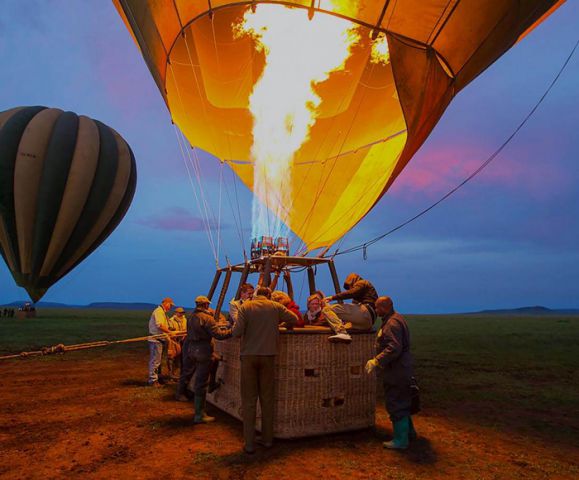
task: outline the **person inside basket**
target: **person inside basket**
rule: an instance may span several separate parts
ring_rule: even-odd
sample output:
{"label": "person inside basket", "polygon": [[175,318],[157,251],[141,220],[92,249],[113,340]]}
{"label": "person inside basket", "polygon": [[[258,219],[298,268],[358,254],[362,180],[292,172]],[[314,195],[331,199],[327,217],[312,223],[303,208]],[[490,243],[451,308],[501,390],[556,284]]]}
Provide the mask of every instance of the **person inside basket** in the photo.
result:
{"label": "person inside basket", "polygon": [[[148,342],[150,354],[149,363],[148,386],[160,387],[159,379],[160,375],[160,370],[164,348],[166,348],[166,340],[157,338],[149,338]],[[153,336],[170,333],[168,325],[167,313],[174,305],[172,298],[166,297],[156,309],[152,313],[149,322],[149,334]]]}
{"label": "person inside basket", "polygon": [[410,440],[416,439],[416,435],[411,416],[418,410],[413,410],[413,391],[412,386],[415,381],[413,375],[412,357],[410,351],[410,338],[408,326],[403,316],[394,311],[393,303],[390,297],[382,296],[376,301],[376,311],[381,320],[381,329],[377,332],[376,343],[376,356],[368,361],[366,365],[366,372],[370,375],[378,366],[383,372],[383,382],[385,397],[385,406],[393,425],[394,437],[392,441],[384,442],[383,447],[391,449],[407,449]]}
{"label": "person inside basket", "polygon": [[270,300],[271,292],[268,287],[258,287],[255,298],[244,303],[239,309],[236,323],[233,328],[233,337],[240,337],[241,389],[242,416],[243,420],[244,450],[247,454],[255,453],[255,428],[257,399],[259,399],[262,415],[262,438],[260,443],[267,448],[272,447],[274,422],[275,382],[275,358],[278,352],[279,324],[283,322],[289,327],[293,326],[297,321],[296,315],[281,304]]}
{"label": "person inside basket", "polygon": [[176,396],[177,400],[186,400],[186,387],[193,380],[194,402],[195,408],[194,423],[204,423],[213,422],[215,418],[207,415],[205,411],[206,397],[208,383],[214,350],[213,345],[213,338],[221,340],[231,337],[232,331],[222,314],[217,322],[214,317],[214,312],[210,308],[210,300],[205,296],[199,296],[195,299],[196,308],[187,322],[187,335],[184,343],[182,356],[183,364]]}
{"label": "person inside basket", "polygon": [[352,299],[352,303],[341,303],[332,305],[332,309],[344,323],[350,323],[353,329],[363,331],[371,330],[376,317],[375,308],[375,302],[378,297],[376,290],[370,281],[364,279],[359,275],[355,273],[350,273],[346,278],[343,286],[345,291],[325,298],[326,304],[332,301]]}
{"label": "person inside basket", "polygon": [[237,320],[238,311],[241,306],[245,302],[251,299],[254,295],[254,286],[249,283],[245,283],[241,286],[240,297],[237,301],[235,298],[230,301],[229,308],[229,321],[232,326]]}
{"label": "person inside basket", "polygon": [[296,327],[304,327],[304,321],[298,305],[294,302],[288,294],[280,290],[272,291],[271,298],[272,300],[281,304],[291,311],[296,315],[297,319]]}
{"label": "person inside basket", "polygon": [[304,316],[304,320],[305,326],[328,326],[336,333],[328,338],[332,342],[350,343],[352,339],[350,335],[348,334],[345,326],[340,318],[336,314],[330,306],[325,304],[323,297],[324,294],[316,293],[307,298],[307,310]]}

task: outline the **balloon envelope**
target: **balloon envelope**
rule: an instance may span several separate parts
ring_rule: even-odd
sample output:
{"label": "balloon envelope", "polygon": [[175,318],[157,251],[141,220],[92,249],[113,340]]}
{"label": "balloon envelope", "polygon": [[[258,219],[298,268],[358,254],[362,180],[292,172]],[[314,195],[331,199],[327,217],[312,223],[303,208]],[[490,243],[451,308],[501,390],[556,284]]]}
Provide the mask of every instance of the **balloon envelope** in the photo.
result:
{"label": "balloon envelope", "polygon": [[[324,16],[331,15],[356,25],[359,39],[342,69],[333,73],[315,88],[321,99],[317,118],[305,141],[295,153],[291,169],[291,198],[282,217],[294,232],[303,239],[309,250],[331,245],[357,223],[386,191],[426,138],[454,96],[472,80],[563,2],[555,0],[492,0],[481,2],[455,0],[387,1],[327,1],[241,2],[221,0],[208,2],[204,0],[165,2],[134,0],[112,0],[137,43],[176,123],[191,143],[226,161],[248,186],[263,197],[254,184],[254,162],[251,154],[254,118],[249,108],[251,94],[264,69],[266,52],[258,48],[254,37],[239,34],[236,28],[250,9],[277,8],[292,16],[298,11],[308,18],[321,37],[326,34],[321,26]],[[372,60],[372,44],[381,35],[386,36],[390,61],[377,63]],[[279,84],[279,97],[285,96],[284,84]]]}
{"label": "balloon envelope", "polygon": [[38,301],[49,287],[69,272],[101,244],[116,227],[126,213],[134,194],[136,182],[136,170],[134,157],[127,143],[114,130],[98,121],[69,112],[41,107],[19,107],[0,113],[0,251],[17,283],[26,289],[33,300]]}

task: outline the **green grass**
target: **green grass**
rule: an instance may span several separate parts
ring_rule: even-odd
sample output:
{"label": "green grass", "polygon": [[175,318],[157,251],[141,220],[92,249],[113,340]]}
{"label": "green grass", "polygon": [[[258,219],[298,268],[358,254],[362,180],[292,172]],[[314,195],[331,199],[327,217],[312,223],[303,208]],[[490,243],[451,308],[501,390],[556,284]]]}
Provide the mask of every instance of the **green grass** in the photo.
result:
{"label": "green grass", "polygon": [[536,433],[553,431],[561,439],[578,439],[579,411],[579,316],[527,316],[461,315],[431,316],[409,316],[416,370],[424,401],[450,413],[461,411],[463,415],[475,416],[479,422],[491,426],[526,422],[528,429]]}
{"label": "green grass", "polygon": [[143,336],[148,334],[148,322],[151,312],[147,311],[134,311],[99,309],[40,309],[36,318],[25,319],[7,318],[0,318],[0,354],[11,353],[18,353],[25,350],[32,350],[61,343],[68,345],[99,340],[112,340],[130,338]]}

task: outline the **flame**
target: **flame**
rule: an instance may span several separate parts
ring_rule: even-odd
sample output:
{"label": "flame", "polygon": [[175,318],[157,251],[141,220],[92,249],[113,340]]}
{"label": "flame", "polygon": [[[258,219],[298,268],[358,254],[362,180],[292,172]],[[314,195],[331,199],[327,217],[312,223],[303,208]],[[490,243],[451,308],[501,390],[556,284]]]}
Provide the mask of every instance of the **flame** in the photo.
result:
{"label": "flame", "polygon": [[255,84],[249,99],[249,108],[254,119],[251,155],[254,166],[253,237],[268,236],[287,236],[292,197],[292,166],[294,155],[309,138],[310,131],[318,116],[318,108],[322,100],[316,92],[316,85],[327,80],[332,72],[343,70],[352,48],[360,38],[354,23],[326,14],[316,14],[312,22],[308,19],[307,10],[290,8],[269,4],[259,4],[254,12],[248,9],[241,23],[233,26],[237,36],[248,35],[254,38],[257,49],[265,54],[265,66],[261,76]]}
{"label": "flame", "polygon": [[381,34],[372,44],[371,57],[371,63],[379,63],[388,64],[390,61],[389,49],[386,36]]}

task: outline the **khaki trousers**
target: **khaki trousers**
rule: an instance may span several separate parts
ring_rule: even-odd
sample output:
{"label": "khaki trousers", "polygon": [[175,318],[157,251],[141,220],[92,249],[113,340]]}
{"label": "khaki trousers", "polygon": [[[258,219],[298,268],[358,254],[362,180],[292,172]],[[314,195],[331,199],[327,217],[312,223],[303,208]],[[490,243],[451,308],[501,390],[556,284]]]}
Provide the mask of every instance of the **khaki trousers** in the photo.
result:
{"label": "khaki trousers", "polygon": [[262,416],[262,439],[265,444],[273,442],[274,407],[275,391],[274,387],[275,375],[275,356],[245,355],[241,357],[241,395],[244,439],[246,448],[254,448],[257,399],[259,398]]}

